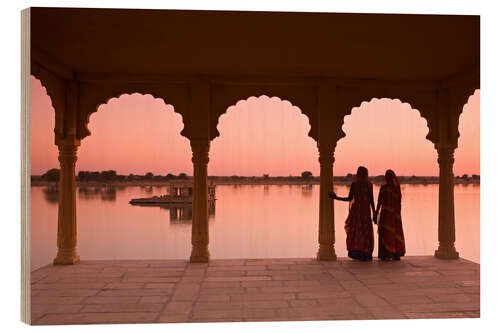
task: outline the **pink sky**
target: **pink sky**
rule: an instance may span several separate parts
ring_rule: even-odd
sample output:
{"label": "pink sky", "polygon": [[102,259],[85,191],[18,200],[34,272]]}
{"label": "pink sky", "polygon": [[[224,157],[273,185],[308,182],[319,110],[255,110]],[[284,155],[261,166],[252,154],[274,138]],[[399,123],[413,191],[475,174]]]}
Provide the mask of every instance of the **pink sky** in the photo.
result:
{"label": "pink sky", "polygon": [[[149,95],[132,94],[112,99],[91,116],[89,127],[92,134],[83,140],[79,149],[76,170],[100,171],[112,169],[121,174],[144,174],[151,171],[155,174],[182,173],[192,174],[191,152],[188,140],[180,135],[183,125],[181,116],[174,112],[173,107]],[[306,135],[310,128],[307,117],[295,106],[276,97],[251,97],[232,106],[220,117],[218,127],[220,136],[211,142],[209,175],[235,175],[260,176],[265,173],[275,176],[299,175],[303,171],[308,170],[319,176],[318,152],[315,141]],[[345,118],[343,128],[347,136],[338,142],[335,154],[334,174],[341,175],[355,172],[358,165],[366,165],[371,175],[381,174],[388,168],[393,168],[398,175],[438,175],[437,155],[432,143],[425,139],[428,129],[425,121],[417,111],[397,100],[382,99],[364,103],[358,108],[354,108],[351,115]],[[49,98],[38,80],[31,77],[31,174],[42,174],[51,168],[58,168],[57,148],[54,144],[54,112]],[[460,119],[459,130],[461,134],[455,156],[454,174],[479,174],[479,89],[469,100]]]}

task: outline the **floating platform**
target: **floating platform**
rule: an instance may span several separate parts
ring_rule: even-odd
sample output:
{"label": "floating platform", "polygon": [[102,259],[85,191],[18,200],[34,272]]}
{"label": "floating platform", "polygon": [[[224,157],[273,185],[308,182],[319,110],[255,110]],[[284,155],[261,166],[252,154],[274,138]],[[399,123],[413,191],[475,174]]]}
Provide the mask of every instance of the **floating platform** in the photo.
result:
{"label": "floating platform", "polygon": [[[133,205],[150,205],[154,206],[159,205],[191,205],[193,201],[193,186],[192,181],[176,181],[170,183],[167,190],[168,194],[163,195],[159,196],[155,196],[146,198],[135,198],[130,200],[129,203]],[[212,182],[208,187],[208,203],[211,204],[215,203],[215,186]]]}

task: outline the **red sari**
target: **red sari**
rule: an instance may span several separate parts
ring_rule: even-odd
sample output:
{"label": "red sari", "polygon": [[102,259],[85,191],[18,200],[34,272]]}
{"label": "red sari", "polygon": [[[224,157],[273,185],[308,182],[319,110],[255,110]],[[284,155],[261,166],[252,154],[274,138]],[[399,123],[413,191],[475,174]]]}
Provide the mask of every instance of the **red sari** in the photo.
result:
{"label": "red sari", "polygon": [[378,205],[381,205],[381,211],[378,224],[379,246],[379,258],[398,258],[405,254],[405,245],[401,215],[401,194],[399,186],[385,184],[381,187],[378,199]]}
{"label": "red sari", "polygon": [[345,223],[345,228],[347,236],[346,240],[348,253],[348,256],[355,259],[364,260],[371,260],[374,247],[374,239],[370,205],[373,205],[373,185],[369,182],[360,182],[356,181],[351,184],[349,196],[351,200],[348,217]]}

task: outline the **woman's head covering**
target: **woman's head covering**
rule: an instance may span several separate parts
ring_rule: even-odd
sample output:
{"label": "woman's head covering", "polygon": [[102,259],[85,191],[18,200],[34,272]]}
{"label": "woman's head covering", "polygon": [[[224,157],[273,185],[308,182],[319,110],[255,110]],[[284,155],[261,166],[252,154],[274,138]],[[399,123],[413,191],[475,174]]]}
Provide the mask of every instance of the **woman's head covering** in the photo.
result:
{"label": "woman's head covering", "polygon": [[368,172],[367,168],[363,166],[359,166],[357,170],[356,176],[356,180],[360,182],[367,182],[369,181],[368,176]]}
{"label": "woman's head covering", "polygon": [[385,174],[385,180],[388,185],[395,186],[398,191],[401,195],[400,184],[396,176],[394,171],[390,169],[388,169]]}

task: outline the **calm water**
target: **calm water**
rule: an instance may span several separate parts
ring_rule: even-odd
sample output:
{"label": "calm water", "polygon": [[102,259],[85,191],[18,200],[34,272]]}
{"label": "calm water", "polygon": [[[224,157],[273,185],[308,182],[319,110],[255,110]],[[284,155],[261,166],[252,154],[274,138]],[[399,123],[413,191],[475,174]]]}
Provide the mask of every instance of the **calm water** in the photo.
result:
{"label": "calm water", "polygon": [[[209,220],[211,258],[236,258],[315,257],[318,246],[318,196],[319,186],[305,187],[298,185],[237,185],[220,186],[216,188],[216,206]],[[164,194],[167,187],[132,187],[77,188],[78,253],[82,259],[189,259],[191,247],[191,210],[133,206],[127,203],[132,198]],[[438,185],[402,185],[403,196],[402,217],[408,255],[432,255],[437,246]],[[56,254],[57,212],[57,191],[48,187],[31,187],[31,268],[35,269],[51,262]],[[479,263],[479,243],[480,185],[455,185],[456,247],[462,257]],[[348,203],[335,201],[336,252],[338,256],[346,256],[345,234],[343,226],[348,210]],[[347,186],[335,186],[335,192],[346,197],[348,190]],[[375,197],[380,187],[375,186]]]}

